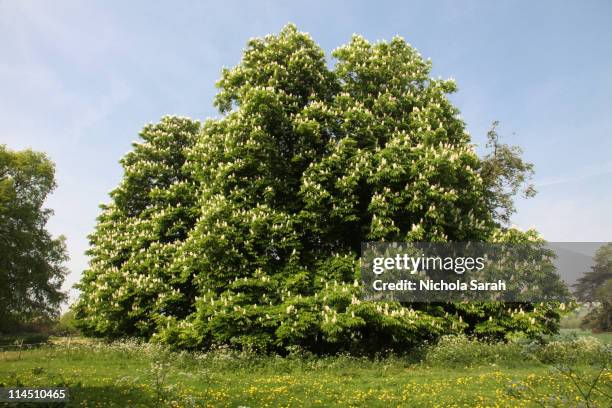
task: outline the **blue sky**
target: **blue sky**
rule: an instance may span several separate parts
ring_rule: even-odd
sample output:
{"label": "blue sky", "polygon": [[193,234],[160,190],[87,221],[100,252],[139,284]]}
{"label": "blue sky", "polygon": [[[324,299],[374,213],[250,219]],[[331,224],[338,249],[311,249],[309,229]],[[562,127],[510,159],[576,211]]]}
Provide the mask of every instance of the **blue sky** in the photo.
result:
{"label": "blue sky", "polygon": [[0,0],[0,142],[14,149],[31,148],[47,152],[56,163],[59,187],[47,203],[56,213],[49,225],[53,233],[66,235],[71,258],[66,288],[76,282],[86,265],[87,236],[93,229],[99,204],[108,200],[108,192],[116,186],[123,172],[117,161],[127,152],[144,124],[158,120],[163,114],[178,114],[200,119],[218,115],[211,104],[221,68],[237,63],[248,38],[278,32],[286,22],[295,22],[301,30],[309,32],[327,52],[347,42],[354,32],[374,41],[401,35],[434,63],[433,76],[455,77],[460,91],[452,96],[477,144],[483,145],[487,128],[494,119],[501,122],[500,133],[506,142],[524,147],[525,157],[536,165],[537,198],[519,201],[514,223],[522,228],[535,227],[550,241],[610,241],[612,237],[612,56],[612,1],[528,1],[369,1],[217,2],[111,1],[107,2]]}

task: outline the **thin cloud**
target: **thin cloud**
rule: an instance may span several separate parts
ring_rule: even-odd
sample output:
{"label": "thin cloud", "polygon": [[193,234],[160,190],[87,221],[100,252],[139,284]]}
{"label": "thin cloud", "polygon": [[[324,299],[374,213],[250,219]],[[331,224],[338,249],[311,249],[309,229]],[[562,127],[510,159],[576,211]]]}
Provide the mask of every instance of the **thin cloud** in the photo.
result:
{"label": "thin cloud", "polygon": [[604,168],[605,169],[596,170],[577,175],[564,177],[554,178],[548,179],[533,183],[537,188],[553,186],[577,182],[587,180],[593,178],[602,176],[612,174],[612,169]]}

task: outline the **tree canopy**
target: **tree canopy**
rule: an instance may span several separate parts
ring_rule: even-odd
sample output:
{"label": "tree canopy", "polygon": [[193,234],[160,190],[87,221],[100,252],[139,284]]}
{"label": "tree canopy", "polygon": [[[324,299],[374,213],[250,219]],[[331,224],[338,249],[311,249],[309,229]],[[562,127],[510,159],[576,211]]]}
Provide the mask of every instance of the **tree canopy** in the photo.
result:
{"label": "tree canopy", "polygon": [[57,314],[59,305],[63,301],[65,296],[60,290],[66,273],[64,263],[67,259],[64,237],[54,239],[45,227],[52,211],[43,207],[46,198],[55,186],[53,163],[43,154],[29,150],[13,151],[0,144],[0,330],[9,331],[18,325],[39,317],[51,317]]}
{"label": "tree canopy", "polygon": [[594,258],[594,265],[592,266],[590,271],[585,271],[584,275],[580,278],[578,280],[574,286],[577,299],[581,301],[591,302],[597,299],[597,289],[604,285],[608,280],[612,280],[612,243],[608,243],[601,246],[596,252]]}
{"label": "tree canopy", "polygon": [[585,327],[597,330],[608,331],[612,329],[612,243],[608,243],[601,246],[596,252],[594,258],[594,263],[590,271],[586,271],[582,277],[578,279],[575,285],[575,293],[578,300],[586,302],[593,302],[597,304],[585,317],[582,323],[583,327]]}
{"label": "tree canopy", "polygon": [[[430,78],[431,64],[401,37],[373,44],[358,36],[332,53],[336,63],[331,69],[322,49],[307,35],[289,24],[278,34],[250,40],[238,66],[223,70],[214,102],[222,115],[201,124],[185,118],[164,117],[160,123],[144,127],[141,142],[122,161],[126,176],[103,209],[91,239],[91,264],[80,283],[81,297],[74,310],[86,333],[102,336],[140,336],[182,347],[204,348],[218,343],[264,350],[284,350],[295,345],[319,352],[403,349],[443,334],[464,331],[502,336],[512,331],[537,332],[550,329],[557,315],[554,307],[526,305],[511,307],[500,304],[442,305],[408,305],[395,302],[362,302],[359,298],[359,258],[361,241],[492,241],[541,239],[535,233],[501,229],[495,210],[510,203],[493,198],[499,177],[514,181],[528,170],[515,149],[506,155],[523,165],[484,177],[483,167],[458,112],[447,97],[457,89],[453,81]],[[488,168],[495,169],[508,161],[501,158]]]}

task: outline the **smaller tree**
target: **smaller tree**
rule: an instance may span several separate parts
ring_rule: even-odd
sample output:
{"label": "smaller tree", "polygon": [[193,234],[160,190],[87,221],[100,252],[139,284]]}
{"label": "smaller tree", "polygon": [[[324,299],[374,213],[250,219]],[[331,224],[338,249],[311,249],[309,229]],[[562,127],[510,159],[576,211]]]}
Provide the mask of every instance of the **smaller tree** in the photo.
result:
{"label": "smaller tree", "polygon": [[612,279],[610,279],[597,289],[595,294],[598,305],[589,312],[583,319],[581,326],[583,328],[588,328],[597,331],[612,331]]}
{"label": "smaller tree", "polygon": [[501,143],[497,129],[499,122],[495,120],[487,134],[488,141],[486,145],[490,150],[481,160],[480,174],[487,188],[486,199],[490,209],[496,220],[504,224],[509,224],[511,215],[515,213],[514,198],[519,193],[528,198],[533,197],[536,193],[534,186],[528,182],[534,174],[533,164],[524,161],[521,156],[523,152],[520,147]]}
{"label": "smaller tree", "polygon": [[612,280],[612,243],[608,243],[597,249],[594,259],[595,265],[591,267],[591,271],[585,272],[583,276],[573,285],[575,289],[575,294],[578,300],[586,302],[591,302],[597,298],[596,290],[609,280]]}
{"label": "smaller tree", "polygon": [[64,236],[54,239],[46,228],[46,224],[53,210],[43,208],[44,201],[50,192],[55,188],[54,165],[45,154],[29,150],[13,151],[0,144],[0,331],[9,331],[36,318],[51,318],[57,315],[60,303],[66,298],[60,289],[67,271],[64,265],[67,258]]}
{"label": "smaller tree", "polygon": [[576,289],[575,294],[578,300],[588,302],[596,302],[597,306],[590,311],[584,318],[582,322],[582,327],[596,330],[607,331],[612,331],[612,243],[607,243],[598,249],[594,257],[595,265],[591,267],[591,271],[585,272],[584,276],[578,279],[577,283],[573,285]]}

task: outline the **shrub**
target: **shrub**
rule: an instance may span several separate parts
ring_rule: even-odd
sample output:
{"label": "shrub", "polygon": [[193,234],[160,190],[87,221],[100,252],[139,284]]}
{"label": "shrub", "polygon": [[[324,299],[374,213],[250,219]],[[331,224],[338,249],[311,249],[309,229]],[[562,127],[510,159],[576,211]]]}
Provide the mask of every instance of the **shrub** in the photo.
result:
{"label": "shrub", "polygon": [[612,344],[605,344],[596,338],[591,336],[583,336],[571,339],[564,339],[554,340],[544,344],[533,343],[525,347],[524,353],[534,357],[543,363],[555,365],[575,365],[580,364],[603,365],[612,363]]}
{"label": "shrub", "polygon": [[453,335],[451,336],[443,336],[438,343],[426,349],[424,363],[433,366],[442,366],[463,367],[495,364],[496,365],[519,365],[526,361],[522,352],[523,348],[521,344],[517,342],[487,342],[475,339],[471,339],[463,335]]}

